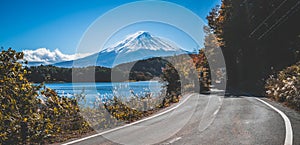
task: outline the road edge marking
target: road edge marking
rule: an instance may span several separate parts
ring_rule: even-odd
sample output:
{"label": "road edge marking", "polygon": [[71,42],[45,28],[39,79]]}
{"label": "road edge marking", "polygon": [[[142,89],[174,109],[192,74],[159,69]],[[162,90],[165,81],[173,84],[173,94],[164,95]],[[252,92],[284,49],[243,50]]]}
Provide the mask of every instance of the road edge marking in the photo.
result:
{"label": "road edge marking", "polygon": [[106,131],[98,133],[93,135],[78,139],[65,143],[61,144],[64,145],[70,145],[76,143],[92,138],[105,134],[115,131],[131,126],[148,120],[165,114],[172,111],[180,106],[188,100],[191,96],[195,94],[196,93],[191,93],[193,94],[190,94],[181,102],[174,107],[171,108],[165,111],[154,115],[143,119],[129,124],[123,125],[125,126],[120,126]]}
{"label": "road edge marking", "polygon": [[284,145],[292,145],[293,143],[293,133],[291,123],[288,117],[281,111],[268,103],[258,98],[254,98],[268,106],[274,110],[281,115],[281,116],[284,120],[286,131],[286,133]]}

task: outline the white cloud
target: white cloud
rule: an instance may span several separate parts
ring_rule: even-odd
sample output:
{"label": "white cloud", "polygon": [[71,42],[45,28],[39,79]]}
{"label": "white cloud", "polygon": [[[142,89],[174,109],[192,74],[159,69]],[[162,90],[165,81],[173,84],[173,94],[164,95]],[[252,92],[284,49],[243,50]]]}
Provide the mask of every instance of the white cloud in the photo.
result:
{"label": "white cloud", "polygon": [[73,60],[85,57],[86,56],[91,55],[90,53],[78,54],[80,53],[70,55],[66,54],[64,54],[58,49],[54,49],[56,50],[52,51],[46,48],[39,48],[35,50],[23,50],[24,56],[24,60],[26,60],[29,62],[39,62],[45,64],[50,64],[58,62],[65,61]]}

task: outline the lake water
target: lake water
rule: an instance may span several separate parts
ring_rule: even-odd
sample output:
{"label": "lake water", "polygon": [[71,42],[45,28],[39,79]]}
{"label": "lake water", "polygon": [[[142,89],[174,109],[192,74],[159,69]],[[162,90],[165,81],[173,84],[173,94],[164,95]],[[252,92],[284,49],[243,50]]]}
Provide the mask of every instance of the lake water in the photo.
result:
{"label": "lake water", "polygon": [[146,95],[149,94],[153,97],[155,97],[161,95],[165,90],[163,86],[164,86],[164,84],[157,81],[142,81],[138,82],[121,82],[113,83],[107,82],[85,83],[46,83],[45,86],[54,90],[60,95],[64,96],[71,97],[75,94],[79,94],[81,93],[85,94],[87,99],[92,101],[94,100],[90,98],[94,98],[96,96],[97,96],[101,98],[110,98],[114,96],[121,97],[132,97],[137,96],[141,97]]}

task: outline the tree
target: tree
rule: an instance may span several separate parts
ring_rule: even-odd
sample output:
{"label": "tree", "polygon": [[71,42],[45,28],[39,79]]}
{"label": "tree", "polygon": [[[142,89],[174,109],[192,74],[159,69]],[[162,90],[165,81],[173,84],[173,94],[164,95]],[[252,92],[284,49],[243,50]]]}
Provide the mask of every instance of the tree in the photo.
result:
{"label": "tree", "polygon": [[205,52],[204,54],[204,49],[200,49],[198,54],[194,55],[191,55],[192,58],[198,74],[198,79],[200,87],[200,93],[208,93],[206,92],[210,90],[211,81],[209,64]]}
{"label": "tree", "polygon": [[228,88],[236,89],[255,94],[261,95],[263,91],[264,80],[273,72],[272,68],[279,70],[296,62],[300,59],[298,54],[300,49],[299,43],[299,28],[300,22],[296,20],[300,17],[297,5],[298,1],[296,0],[283,1],[239,0],[235,1],[229,0],[222,0],[222,6],[213,8],[207,17],[208,23],[211,30],[216,36],[221,45],[220,45],[225,58],[228,80],[227,84]]}
{"label": "tree", "polygon": [[179,96],[180,94],[181,96],[181,86],[180,77],[177,71],[172,64],[168,63],[167,63],[165,67],[164,69],[163,67],[163,75],[162,79],[167,82],[167,86],[166,96],[163,101],[162,104],[162,106],[166,106],[167,103],[168,105],[169,100],[172,103],[178,102]]}

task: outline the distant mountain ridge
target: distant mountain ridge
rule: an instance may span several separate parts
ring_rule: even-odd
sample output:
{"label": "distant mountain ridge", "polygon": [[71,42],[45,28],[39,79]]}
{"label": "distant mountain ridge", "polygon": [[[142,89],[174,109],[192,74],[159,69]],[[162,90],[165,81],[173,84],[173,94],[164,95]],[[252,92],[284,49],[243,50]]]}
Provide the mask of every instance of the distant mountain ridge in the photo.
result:
{"label": "distant mountain ridge", "polygon": [[176,44],[167,40],[157,37],[152,36],[149,32],[143,31],[138,31],[138,32],[128,36],[127,38],[119,42],[115,45],[107,48],[99,52],[89,56],[79,59],[71,61],[67,61],[54,64],[52,65],[59,67],[64,67],[68,68],[73,66],[74,67],[99,66],[106,67],[110,68],[119,64],[126,63],[149,58],[156,57],[172,56],[180,54],[189,53],[176,45]]}
{"label": "distant mountain ridge", "polygon": [[[70,68],[66,68],[56,67],[51,65],[45,66],[36,66],[26,67],[26,70],[32,72],[26,75],[26,76],[30,82],[39,83],[46,82],[50,83],[51,82],[73,82],[73,77],[77,78],[76,81],[81,82],[109,82],[114,81],[121,82],[130,80],[131,81],[144,81],[151,80],[155,78],[159,78],[163,74],[162,69],[166,66],[167,62],[167,57],[163,58],[155,57],[156,58],[151,58],[128,63],[123,63],[112,68],[101,67],[99,66],[94,67],[74,68],[76,69]],[[87,77],[87,75],[91,70],[95,70],[95,78],[91,77]],[[113,73],[114,80],[111,79]],[[128,78],[126,74],[130,74]],[[133,67],[129,70],[128,69],[129,67]],[[74,70],[77,73],[73,73]]]}

